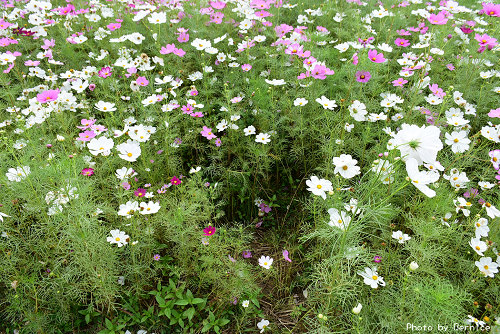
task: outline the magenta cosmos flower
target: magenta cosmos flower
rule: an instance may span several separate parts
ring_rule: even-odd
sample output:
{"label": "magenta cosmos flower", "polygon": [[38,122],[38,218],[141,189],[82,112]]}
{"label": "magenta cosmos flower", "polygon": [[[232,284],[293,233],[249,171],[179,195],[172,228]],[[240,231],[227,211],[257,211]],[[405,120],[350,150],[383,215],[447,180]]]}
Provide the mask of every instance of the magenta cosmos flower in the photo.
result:
{"label": "magenta cosmos flower", "polygon": [[90,176],[94,174],[94,169],[90,168],[84,168],[83,170],[82,168],[81,175],[87,176]]}
{"label": "magenta cosmos flower", "polygon": [[[98,76],[104,78],[106,78],[112,75],[112,72],[110,67],[102,67],[98,72]],[[89,87],[90,89],[90,86]]]}
{"label": "magenta cosmos flower", "polygon": [[59,94],[59,90],[48,90],[36,95],[37,96],[37,100],[41,103],[45,103],[57,100]]}
{"label": "magenta cosmos flower", "polygon": [[216,230],[217,229],[213,226],[210,226],[206,227],[203,231],[204,235],[206,236],[210,236],[214,234]]}
{"label": "magenta cosmos flower", "polygon": [[216,135],[212,133],[212,129],[205,126],[203,126],[203,130],[200,133],[201,135],[209,140],[216,138]]}
{"label": "magenta cosmos flower", "polygon": [[161,257],[159,254],[155,254],[153,257],[153,260],[158,261],[162,258]]}
{"label": "magenta cosmos flower", "polygon": [[182,182],[178,177],[174,176],[170,181],[172,185],[178,185],[182,183]]}
{"label": "magenta cosmos flower", "polygon": [[364,83],[368,82],[371,78],[371,76],[370,72],[366,71],[357,71],[355,75],[358,82]]}
{"label": "magenta cosmos flower", "polygon": [[382,63],[386,61],[383,54],[381,53],[376,53],[378,52],[374,49],[370,49],[368,52],[368,56],[369,60],[375,63]]}
{"label": "magenta cosmos flower", "polygon": [[146,193],[146,189],[140,188],[138,188],[135,192],[134,190],[134,195],[138,197],[144,197]]}

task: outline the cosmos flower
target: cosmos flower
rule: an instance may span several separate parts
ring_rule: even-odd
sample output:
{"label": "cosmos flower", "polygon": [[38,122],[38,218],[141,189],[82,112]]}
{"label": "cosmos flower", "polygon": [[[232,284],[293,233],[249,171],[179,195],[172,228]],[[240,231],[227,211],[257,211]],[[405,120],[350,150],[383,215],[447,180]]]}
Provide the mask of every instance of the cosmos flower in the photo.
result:
{"label": "cosmos flower", "polygon": [[203,229],[203,234],[206,236],[211,236],[211,235],[215,234],[216,230],[216,228],[215,227],[210,225],[210,226],[207,227]]}

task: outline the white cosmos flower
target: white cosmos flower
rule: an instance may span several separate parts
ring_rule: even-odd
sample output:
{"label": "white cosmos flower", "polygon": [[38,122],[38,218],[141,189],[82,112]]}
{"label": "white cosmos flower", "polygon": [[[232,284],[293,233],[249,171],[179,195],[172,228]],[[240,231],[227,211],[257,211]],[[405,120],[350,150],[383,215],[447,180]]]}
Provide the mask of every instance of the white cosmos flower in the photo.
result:
{"label": "white cosmos flower", "polygon": [[411,158],[414,158],[420,165],[423,162],[432,163],[437,160],[437,154],[443,147],[443,145],[439,138],[440,130],[436,126],[420,127],[416,125],[402,124],[402,129],[396,134],[391,143],[391,146],[400,150],[403,160],[406,161]]}
{"label": "white cosmos flower", "polygon": [[385,286],[385,283],[382,276],[380,276],[377,272],[377,267],[373,267],[373,268],[366,267],[364,272],[358,272],[358,274],[364,278],[364,283],[371,286],[371,287],[375,289],[378,288],[378,285]]}
{"label": "white cosmos flower", "polygon": [[491,257],[482,257],[480,260],[475,262],[475,264],[478,268],[485,276],[486,277],[491,277],[493,278],[495,273],[498,273],[498,268],[499,264],[495,262],[493,262]]}
{"label": "white cosmos flower", "polygon": [[92,155],[96,156],[100,154],[104,155],[102,156],[108,156],[111,152],[112,147],[113,148],[114,144],[113,140],[102,136],[98,138],[92,138],[91,141],[87,143],[87,147]]}
{"label": "white cosmos flower", "polygon": [[309,101],[304,98],[298,98],[294,100],[294,106],[305,106],[308,102]]}
{"label": "white cosmos flower", "polygon": [[412,184],[423,193],[427,196],[431,198],[435,196],[436,192],[428,187],[428,184],[436,182],[439,178],[439,173],[436,171],[419,171],[417,162],[415,158],[410,158],[406,163],[406,170],[410,179]]}
{"label": "white cosmos flower", "polygon": [[137,159],[141,154],[141,152],[140,143],[129,139],[127,142],[117,145],[116,149],[119,151],[119,157],[127,161],[131,162],[135,162]]}
{"label": "white cosmos flower", "polygon": [[263,333],[265,329],[269,326],[270,322],[268,320],[262,319],[257,325],[258,329],[260,329],[260,333]]}
{"label": "white cosmos flower", "polygon": [[95,106],[96,109],[103,112],[109,112],[114,111],[116,110],[115,105],[114,103],[99,101]]}
{"label": "white cosmos flower", "polygon": [[273,262],[273,258],[272,258],[268,256],[261,256],[258,261],[259,261],[259,265],[266,269],[270,269],[271,266]]}
{"label": "white cosmos flower", "polygon": [[30,167],[28,166],[22,166],[24,167],[9,168],[7,173],[6,174],[6,175],[9,180],[9,181],[20,182],[30,174]]}
{"label": "white cosmos flower", "polygon": [[475,238],[471,238],[471,240],[469,243],[469,244],[476,253],[481,256],[484,256],[483,252],[487,250],[488,248],[488,247],[486,243],[480,240],[481,239],[477,237]]}
{"label": "white cosmos flower", "polygon": [[266,133],[258,133],[260,134],[256,136],[255,141],[255,142],[265,144],[269,143],[271,141],[270,136],[270,134]]}
{"label": "white cosmos flower", "polygon": [[158,202],[149,201],[148,203],[142,202],[140,204],[140,213],[144,215],[157,213],[161,207]]}
{"label": "white cosmos flower", "polygon": [[324,179],[320,179],[316,176],[312,176],[311,179],[306,181],[306,185],[309,186],[307,190],[311,191],[314,195],[320,196],[324,199],[326,199],[326,192],[333,191],[332,183],[328,180]]}
{"label": "white cosmos flower", "polygon": [[350,223],[351,219],[351,218],[346,212],[333,208],[329,208],[328,212],[330,216],[330,220],[328,224],[333,227],[336,227],[344,231],[346,230]]}
{"label": "white cosmos flower", "polygon": [[397,243],[403,244],[407,241],[411,239],[408,235],[403,233],[403,232],[399,230],[392,233],[392,238],[396,239],[399,242]]}
{"label": "white cosmos flower", "polygon": [[481,205],[485,208],[485,209],[488,216],[493,219],[497,217],[500,217],[500,210],[499,210],[489,202],[486,202]]}
{"label": "white cosmos flower", "polygon": [[256,134],[256,130],[254,126],[251,125],[249,126],[243,130],[245,134],[245,136],[247,136],[251,135]]}
{"label": "white cosmos flower", "polygon": [[490,230],[488,226],[488,220],[485,218],[479,218],[475,223],[475,232],[476,238],[484,237],[488,237],[489,232]]}
{"label": "white cosmos flower", "polygon": [[120,247],[121,247],[127,244],[130,239],[130,237],[123,232],[118,229],[110,231],[111,237],[107,237],[107,241],[111,243],[111,244],[115,244],[115,243]]}
{"label": "white cosmos flower", "polygon": [[128,179],[129,178],[134,176],[138,174],[131,168],[123,167],[121,169],[117,169],[115,173],[115,176],[120,180]]}
{"label": "white cosmos flower", "polygon": [[336,106],[337,108],[336,101],[334,100],[330,100],[324,96],[320,97],[322,98],[317,98],[315,101],[322,105],[323,108],[326,109],[333,110]]}
{"label": "white cosmos flower", "polygon": [[125,204],[121,204],[119,210],[117,214],[121,216],[123,216],[127,218],[131,218],[135,212],[139,210],[139,204],[135,201],[129,201]]}
{"label": "white cosmos flower", "polygon": [[341,154],[340,157],[333,157],[333,164],[336,166],[334,172],[335,174],[339,173],[343,177],[347,179],[351,178],[359,174],[360,174],[360,167],[356,166],[357,160],[353,159],[351,155]]}

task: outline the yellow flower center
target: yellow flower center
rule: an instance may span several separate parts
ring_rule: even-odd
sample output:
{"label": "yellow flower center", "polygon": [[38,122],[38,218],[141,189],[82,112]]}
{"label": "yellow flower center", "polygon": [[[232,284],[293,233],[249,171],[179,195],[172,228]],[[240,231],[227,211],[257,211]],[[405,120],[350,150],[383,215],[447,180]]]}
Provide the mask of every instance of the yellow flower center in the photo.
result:
{"label": "yellow flower center", "polygon": [[132,157],[132,153],[128,153],[127,155],[128,157]]}
{"label": "yellow flower center", "polygon": [[317,189],[321,189],[322,187],[322,186],[318,184],[317,187]]}
{"label": "yellow flower center", "polygon": [[378,278],[378,276],[374,275],[372,277],[373,280],[377,280]]}

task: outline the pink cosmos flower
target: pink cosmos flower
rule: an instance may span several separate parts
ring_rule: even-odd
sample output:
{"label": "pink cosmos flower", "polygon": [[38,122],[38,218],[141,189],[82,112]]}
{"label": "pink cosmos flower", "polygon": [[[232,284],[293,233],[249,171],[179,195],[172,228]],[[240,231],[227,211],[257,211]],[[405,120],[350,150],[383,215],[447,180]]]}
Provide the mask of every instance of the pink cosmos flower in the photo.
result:
{"label": "pink cosmos flower", "polygon": [[113,31],[118,29],[121,28],[121,23],[111,23],[106,26],[110,31]]}
{"label": "pink cosmos flower", "polygon": [[83,170],[82,168],[81,175],[87,176],[90,176],[94,174],[94,169],[90,168],[84,168]]}
{"label": "pink cosmos flower", "polygon": [[453,71],[455,68],[453,64],[447,64],[446,67],[451,71]]}
{"label": "pink cosmos flower", "polygon": [[215,141],[215,145],[218,147],[220,147],[222,143],[220,138],[216,138]]}
{"label": "pink cosmos flower", "polygon": [[487,34],[480,35],[476,33],[475,38],[479,43],[480,46],[483,47],[488,47],[490,50],[498,44],[496,39],[492,37]]}
{"label": "pink cosmos flower", "polygon": [[81,122],[82,126],[77,126],[77,128],[84,130],[88,128],[94,124],[95,124],[96,120],[94,119],[82,119]]}
{"label": "pink cosmos flower", "polygon": [[24,65],[27,66],[38,66],[40,63],[40,61],[37,61],[29,60],[25,62]]}
{"label": "pink cosmos flower", "polygon": [[112,75],[112,72],[110,67],[102,67],[98,72],[98,76],[104,78],[106,78]]}
{"label": "pink cosmos flower", "polygon": [[149,83],[149,81],[144,77],[141,76],[136,79],[136,83],[140,86],[147,86]]}
{"label": "pink cosmos flower", "polygon": [[402,86],[408,82],[408,81],[402,78],[399,78],[393,81],[392,82],[393,86],[397,87],[395,86],[404,87]]}
{"label": "pink cosmos flower", "polygon": [[444,89],[439,88],[437,84],[431,84],[433,85],[429,85],[429,88],[434,95],[440,98],[442,98],[447,95],[446,94],[443,90]]}
{"label": "pink cosmos flower", "polygon": [[185,43],[189,41],[189,34],[185,33],[180,33],[178,38],[177,39],[179,43]]}
{"label": "pink cosmos flower", "polygon": [[483,2],[485,3],[482,3],[483,8],[479,11],[479,14],[485,14],[489,16],[500,17],[500,4],[489,3]]}
{"label": "pink cosmos flower", "polygon": [[382,63],[386,61],[383,54],[381,53],[376,53],[378,52],[374,49],[370,49],[368,52],[368,56],[369,60],[375,63]]}
{"label": "pink cosmos flower", "polygon": [[48,90],[43,92],[39,94],[37,94],[37,100],[41,103],[45,103],[57,100],[59,94],[59,90],[58,89],[56,90]]}
{"label": "pink cosmos flower", "polygon": [[407,31],[403,29],[402,29],[395,31],[399,34],[397,35],[403,36],[407,36],[411,35],[411,32]]}
{"label": "pink cosmos flower", "polygon": [[488,114],[489,117],[494,118],[500,118],[500,108],[496,108],[498,109],[492,109]]}
{"label": "pink cosmos flower", "polygon": [[197,111],[197,112],[192,113],[190,116],[199,118],[204,117],[204,115],[201,111]]}
{"label": "pink cosmos flower", "polygon": [[12,23],[5,21],[2,19],[0,19],[0,30],[2,30],[6,29],[12,25],[13,25]]}
{"label": "pink cosmos flower", "polygon": [[442,11],[437,14],[430,14],[428,20],[431,24],[438,25],[443,25],[447,23],[448,19],[443,11]]}
{"label": "pink cosmos flower", "polygon": [[247,72],[251,70],[252,66],[249,64],[243,64],[241,67],[244,72]]}
{"label": "pink cosmos flower", "polygon": [[358,82],[364,83],[368,82],[371,78],[371,76],[370,72],[366,71],[357,71],[355,75]]}
{"label": "pink cosmos flower", "polygon": [[250,250],[245,250],[247,251],[243,251],[242,254],[243,258],[251,258],[252,256],[252,254]]}
{"label": "pink cosmos flower", "polygon": [[289,32],[293,30],[293,27],[286,24],[282,24],[280,25],[275,27],[275,31],[279,38],[283,36]]}
{"label": "pink cosmos flower", "polygon": [[222,9],[226,7],[226,3],[222,1],[210,1],[209,4],[211,7],[217,10],[218,10]]}
{"label": "pink cosmos flower", "polygon": [[230,100],[233,104],[240,102],[241,100],[242,102],[242,97],[238,96],[234,97]]}
{"label": "pink cosmos flower", "polygon": [[373,37],[368,37],[370,38],[366,38],[364,39],[358,38],[359,44],[360,42],[363,47],[367,47],[369,45],[373,42],[375,38]]}
{"label": "pink cosmos flower", "polygon": [[175,49],[175,44],[171,43],[173,44],[168,44],[164,47],[161,48],[160,53],[161,54],[167,54],[172,53]]}
{"label": "pink cosmos flower", "polygon": [[186,114],[191,115],[193,113],[194,107],[192,105],[188,104],[187,105],[183,105],[181,109],[183,112],[183,114]]}
{"label": "pink cosmos flower", "polygon": [[216,231],[216,228],[213,226],[209,226],[205,228],[204,227],[203,232],[205,236],[209,236],[213,235]]}
{"label": "pink cosmos flower", "polygon": [[212,129],[205,126],[203,126],[203,130],[200,133],[201,135],[209,140],[210,140],[217,137],[216,135],[212,133]]}
{"label": "pink cosmos flower", "polygon": [[132,75],[137,73],[137,68],[135,67],[131,67],[127,69],[127,74],[125,74],[125,77],[129,78],[131,75],[132,77]]}
{"label": "pink cosmos flower", "polygon": [[395,45],[403,47],[407,47],[411,44],[410,43],[408,40],[400,38],[397,38],[395,41]]}
{"label": "pink cosmos flower", "polygon": [[87,130],[82,133],[79,133],[79,138],[75,139],[77,140],[85,142],[89,141],[97,135],[94,131],[88,130]]}
{"label": "pink cosmos flower", "polygon": [[130,183],[126,182],[124,182],[120,185],[126,190],[129,190],[131,187]]}
{"label": "pink cosmos flower", "polygon": [[283,256],[286,261],[291,262],[293,261],[289,258],[289,254],[288,250],[284,249],[286,250],[283,250]]}
{"label": "pink cosmos flower", "polygon": [[162,258],[161,257],[159,254],[155,254],[153,257],[153,260],[158,261]]}
{"label": "pink cosmos flower", "polygon": [[254,14],[259,17],[263,18],[268,17],[273,15],[267,11],[263,10],[259,11],[254,13]]}
{"label": "pink cosmos flower", "polygon": [[92,83],[92,85],[91,83],[88,87],[90,91],[93,91],[95,89],[96,85]]}
{"label": "pink cosmos flower", "polygon": [[187,53],[182,49],[175,48],[173,52],[176,55],[180,57],[182,57]]}
{"label": "pink cosmos flower", "polygon": [[359,58],[356,52],[352,57],[352,59],[353,65],[357,65],[359,61]]}

